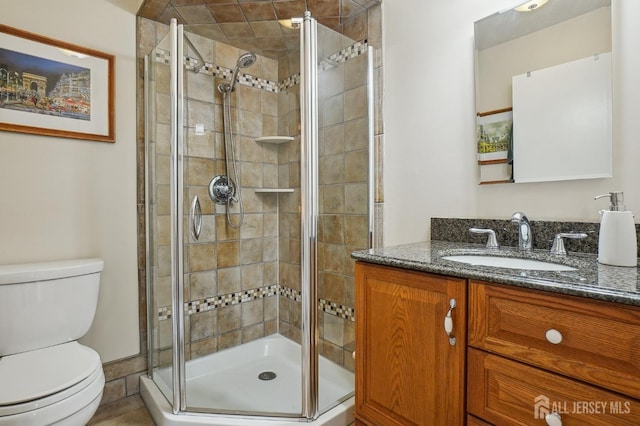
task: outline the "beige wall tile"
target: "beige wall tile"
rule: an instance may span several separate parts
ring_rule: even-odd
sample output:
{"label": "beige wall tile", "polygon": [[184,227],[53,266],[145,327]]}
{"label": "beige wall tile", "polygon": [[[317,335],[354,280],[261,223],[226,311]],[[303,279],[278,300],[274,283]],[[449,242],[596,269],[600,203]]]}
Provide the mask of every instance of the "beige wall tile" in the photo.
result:
{"label": "beige wall tile", "polygon": [[196,341],[205,338],[214,336],[217,328],[217,313],[214,309],[209,311],[190,315],[190,325],[191,323],[190,333],[191,341]]}
{"label": "beige wall tile", "polygon": [[192,244],[189,248],[189,271],[193,272],[216,269],[216,244],[208,243],[202,244]]}
{"label": "beige wall tile", "polygon": [[367,113],[367,90],[366,86],[362,86],[346,91],[344,95],[344,120],[346,121],[358,118],[366,117]]}
{"label": "beige wall tile", "polygon": [[232,241],[228,242],[222,242],[217,244],[217,264],[218,268],[225,268],[239,265],[239,248],[240,246],[238,241]]}
{"label": "beige wall tile", "polygon": [[218,286],[218,294],[221,295],[233,293],[237,292],[241,290],[241,282],[240,278],[241,276],[239,267],[232,267],[230,268],[220,268],[217,270]]}
{"label": "beige wall tile", "polygon": [[345,154],[345,182],[349,183],[356,182],[367,182],[368,178],[368,168],[369,154],[367,150],[362,150],[360,151],[352,151]]}
{"label": "beige wall tile", "polygon": [[255,264],[246,265],[241,267],[241,284],[242,290],[245,290],[259,288],[265,285],[264,282],[264,263],[253,263]]}

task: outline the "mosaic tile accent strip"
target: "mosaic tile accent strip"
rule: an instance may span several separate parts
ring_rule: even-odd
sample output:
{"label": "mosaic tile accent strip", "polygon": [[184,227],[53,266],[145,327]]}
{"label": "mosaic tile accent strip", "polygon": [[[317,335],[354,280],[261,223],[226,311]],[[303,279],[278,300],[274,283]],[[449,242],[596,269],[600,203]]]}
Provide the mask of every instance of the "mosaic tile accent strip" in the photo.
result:
{"label": "mosaic tile accent strip", "polygon": [[283,286],[279,286],[279,295],[295,301],[299,302],[302,300],[302,296],[301,292],[288,287]]}
{"label": "mosaic tile accent strip", "polygon": [[328,301],[324,299],[319,299],[319,308],[324,312],[341,318],[355,322],[355,309],[351,308],[332,302]]}
{"label": "mosaic tile accent strip", "polygon": [[[214,77],[221,78],[230,81],[234,69],[219,66],[212,64],[206,63],[202,67],[198,59],[187,56],[184,56],[184,64],[185,68],[192,71],[201,68],[199,73],[210,75]],[[244,73],[239,73],[237,84],[257,88],[271,92],[277,93],[279,90],[279,86],[278,82],[268,80],[260,78]],[[169,64],[170,60],[170,52],[158,48],[156,51],[156,61],[165,64]]]}
{"label": "mosaic tile accent strip", "polygon": [[222,307],[234,305],[241,303],[255,300],[276,295],[278,286],[274,284],[274,285],[218,296],[189,302],[185,303],[185,310],[189,315]]}
{"label": "mosaic tile accent strip", "polygon": [[[368,43],[366,39],[365,41],[355,43],[342,50],[331,55],[327,58],[321,58],[319,66],[320,71],[325,71],[367,52],[368,48]],[[278,91],[283,91],[300,84],[300,72],[285,79],[279,83]]]}
{"label": "mosaic tile accent strip", "polygon": [[[245,86],[257,88],[275,93],[282,91],[300,84],[300,73],[288,77],[280,82],[272,81],[260,78],[244,73],[239,73],[237,83]],[[367,40],[355,43],[331,55],[327,58],[321,58],[319,66],[320,71],[325,71],[367,52],[368,44]],[[234,69],[217,66],[206,62],[199,72],[230,81]],[[156,62],[165,64],[169,64],[170,60],[170,52],[157,47],[155,55]],[[200,60],[185,55],[184,60],[184,67],[189,70],[194,70],[201,67]]]}
{"label": "mosaic tile accent strip", "polygon": [[168,307],[162,307],[158,308],[158,319],[161,320],[166,320],[170,318],[171,318],[172,314],[171,309]]}
{"label": "mosaic tile accent strip", "polygon": [[[274,285],[233,293],[191,301],[184,304],[185,313],[190,315],[215,309],[222,307],[229,306],[277,295],[299,302],[303,299],[300,291],[287,287],[273,284]],[[355,321],[355,309],[320,298],[319,301],[319,307],[322,311],[344,319]],[[172,316],[172,311],[170,306],[164,306],[157,309],[158,320],[169,320]]]}

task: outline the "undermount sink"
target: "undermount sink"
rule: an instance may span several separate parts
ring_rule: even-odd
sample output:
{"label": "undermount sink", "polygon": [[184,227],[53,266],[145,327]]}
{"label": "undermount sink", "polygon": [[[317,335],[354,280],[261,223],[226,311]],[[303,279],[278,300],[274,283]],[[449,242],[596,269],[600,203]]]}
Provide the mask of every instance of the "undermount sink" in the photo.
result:
{"label": "undermount sink", "polygon": [[575,271],[576,268],[560,264],[553,263],[535,260],[509,257],[474,255],[454,255],[452,256],[444,256],[442,259],[474,265],[487,266],[503,268],[528,270],[549,271]]}

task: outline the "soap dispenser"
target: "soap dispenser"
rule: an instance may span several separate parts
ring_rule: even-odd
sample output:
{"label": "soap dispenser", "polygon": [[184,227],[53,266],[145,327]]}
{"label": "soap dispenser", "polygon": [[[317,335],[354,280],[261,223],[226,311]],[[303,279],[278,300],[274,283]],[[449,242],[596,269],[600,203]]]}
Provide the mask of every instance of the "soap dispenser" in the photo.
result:
{"label": "soap dispenser", "polygon": [[608,211],[604,210],[601,211],[601,220],[599,236],[598,255],[598,262],[604,264],[618,266],[624,266],[633,267],[637,266],[637,250],[636,229],[632,213],[625,208],[623,192],[610,192],[610,193],[597,196],[593,199],[598,199],[604,197],[610,197],[610,206]]}

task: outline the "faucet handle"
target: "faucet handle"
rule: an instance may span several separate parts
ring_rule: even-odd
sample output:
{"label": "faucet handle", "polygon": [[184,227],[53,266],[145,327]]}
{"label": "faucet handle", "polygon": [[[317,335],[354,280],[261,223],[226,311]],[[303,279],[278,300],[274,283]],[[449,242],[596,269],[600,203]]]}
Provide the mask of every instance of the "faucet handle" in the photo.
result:
{"label": "faucet handle", "polygon": [[471,228],[470,227],[469,232],[476,234],[487,234],[488,236],[486,246],[486,248],[492,249],[496,249],[499,248],[499,244],[498,244],[496,236],[495,231],[491,229],[475,228]]}
{"label": "faucet handle", "polygon": [[555,237],[550,251],[552,254],[559,255],[566,255],[567,253],[565,247],[563,238],[578,239],[582,239],[587,237],[587,233],[558,233]]}

